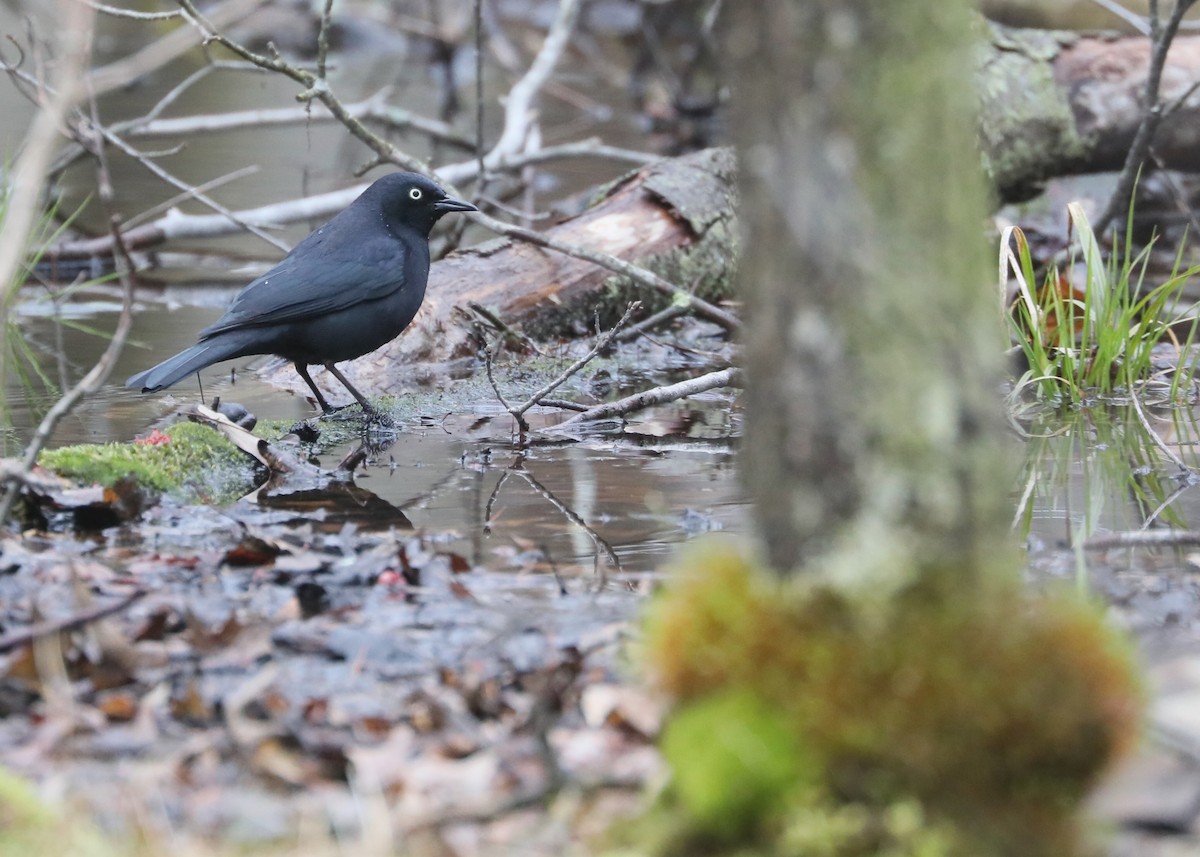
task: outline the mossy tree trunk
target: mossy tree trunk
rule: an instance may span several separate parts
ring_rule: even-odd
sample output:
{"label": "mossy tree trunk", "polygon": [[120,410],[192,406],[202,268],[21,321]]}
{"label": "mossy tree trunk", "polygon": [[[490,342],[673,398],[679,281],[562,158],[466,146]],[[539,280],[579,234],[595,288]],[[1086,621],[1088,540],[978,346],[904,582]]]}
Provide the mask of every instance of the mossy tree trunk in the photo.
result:
{"label": "mossy tree trunk", "polygon": [[1074,810],[1109,759],[1131,743],[1137,724],[1137,695],[1126,655],[1096,614],[1077,600],[1034,599],[1021,590],[1008,526],[1010,477],[997,384],[1003,328],[987,261],[984,184],[975,140],[969,7],[935,0],[763,0],[725,5],[727,55],[735,81],[732,123],[739,137],[745,241],[740,279],[745,304],[747,401],[744,471],[754,502],[765,564],[720,544],[699,544],[683,555],[646,621],[645,652],[652,676],[678,703],[661,742],[675,778],[658,820],[656,855],[828,853],[851,857],[883,853],[1061,857],[1083,853]]}
{"label": "mossy tree trunk", "polygon": [[868,584],[893,571],[904,578],[916,569],[983,569],[1008,544],[1006,487],[1010,484],[996,386],[1002,327],[990,278],[983,224],[987,207],[976,141],[969,5],[918,0],[771,0],[728,6],[725,44],[735,87],[732,118],[742,160],[742,211],[747,237],[740,280],[746,306],[747,426],[744,465],[768,559],[778,571],[853,569]]}

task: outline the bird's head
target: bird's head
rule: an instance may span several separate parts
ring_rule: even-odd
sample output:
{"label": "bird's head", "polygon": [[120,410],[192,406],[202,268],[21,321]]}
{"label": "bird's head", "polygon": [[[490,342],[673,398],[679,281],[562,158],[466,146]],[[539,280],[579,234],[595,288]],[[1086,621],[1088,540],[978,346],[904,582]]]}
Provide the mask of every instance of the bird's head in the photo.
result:
{"label": "bird's head", "polygon": [[377,180],[364,192],[363,197],[374,197],[380,205],[385,217],[389,222],[414,228],[427,236],[438,219],[447,213],[479,210],[473,204],[451,196],[435,182],[419,173],[399,172],[387,175]]}

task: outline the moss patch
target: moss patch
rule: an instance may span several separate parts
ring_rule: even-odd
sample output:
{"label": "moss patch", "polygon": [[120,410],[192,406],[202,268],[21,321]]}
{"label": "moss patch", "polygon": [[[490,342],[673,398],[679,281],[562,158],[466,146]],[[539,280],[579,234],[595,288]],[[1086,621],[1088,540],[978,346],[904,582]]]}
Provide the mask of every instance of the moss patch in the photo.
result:
{"label": "moss patch", "polygon": [[142,485],[153,489],[216,501],[235,498],[254,487],[253,468],[249,459],[220,434],[200,424],[181,422],[167,428],[164,432],[128,443],[82,444],[44,451],[38,459],[42,466],[81,483],[95,483],[108,487],[125,477],[133,477]]}
{"label": "moss patch", "polygon": [[65,823],[63,816],[41,801],[27,782],[0,767],[0,857],[30,857],[34,855],[61,855],[65,857],[114,857],[121,852],[106,842],[94,829],[85,824]]}
{"label": "moss patch", "polygon": [[[952,574],[917,575],[939,581],[901,594],[885,612],[859,610],[840,592],[810,583],[785,583],[755,567],[734,547],[711,542],[687,552],[675,568],[675,581],[653,606],[647,624],[647,657],[661,684],[681,701],[684,729],[697,735],[692,718],[707,717],[710,735],[746,717],[718,700],[752,695],[786,724],[788,737],[781,740],[774,729],[763,730],[775,752],[793,754],[793,763],[749,764],[731,775],[729,764],[713,764],[713,743],[668,741],[664,747],[676,774],[677,808],[691,818],[686,848],[667,847],[665,853],[697,852],[696,831],[718,842],[727,831],[752,829],[770,844],[762,853],[795,853],[785,844],[808,830],[847,830],[837,849],[803,853],[874,854],[899,846],[887,819],[905,805],[922,817],[921,830],[935,832],[937,841],[966,843],[968,847],[927,853],[1069,855],[1078,853],[1075,809],[1109,761],[1131,743],[1137,730],[1141,699],[1127,648],[1091,606],[1074,597],[1034,598],[1014,583],[963,587]],[[850,808],[867,815],[863,825],[832,824]],[[712,818],[736,820],[733,827],[713,827]]]}

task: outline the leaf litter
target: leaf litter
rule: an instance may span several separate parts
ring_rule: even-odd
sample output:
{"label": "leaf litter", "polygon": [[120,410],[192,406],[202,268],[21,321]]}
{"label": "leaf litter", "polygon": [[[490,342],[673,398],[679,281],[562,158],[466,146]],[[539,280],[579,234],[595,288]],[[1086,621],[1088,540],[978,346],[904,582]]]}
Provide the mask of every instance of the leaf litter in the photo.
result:
{"label": "leaf litter", "polygon": [[[414,532],[401,515],[385,528],[372,515],[314,515],[264,503],[217,509],[142,496],[128,506],[141,514],[116,513],[98,530],[70,526],[6,536],[0,548],[0,762],[87,807],[106,829],[154,835],[177,831],[246,843],[274,842],[314,817],[338,839],[364,835],[382,811],[398,842],[440,853],[470,854],[518,844],[525,854],[559,854],[576,833],[641,806],[641,788],[662,775],[654,740],[662,712],[659,702],[632,684],[622,657],[631,619],[653,580],[645,575],[594,584],[580,575],[567,586],[537,542],[514,539],[499,568],[483,568],[453,548],[455,533]],[[46,481],[41,505],[70,510],[76,488]]]}

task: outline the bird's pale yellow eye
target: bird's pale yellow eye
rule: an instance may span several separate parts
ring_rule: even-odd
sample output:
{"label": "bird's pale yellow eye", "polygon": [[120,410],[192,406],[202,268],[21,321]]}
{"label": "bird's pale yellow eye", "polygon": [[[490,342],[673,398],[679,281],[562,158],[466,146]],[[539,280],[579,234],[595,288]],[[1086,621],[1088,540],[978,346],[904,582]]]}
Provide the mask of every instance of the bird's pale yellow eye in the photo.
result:
{"label": "bird's pale yellow eye", "polygon": [[414,201],[419,201],[423,197],[423,193],[421,189],[415,187],[410,189],[409,194],[410,199]]}

